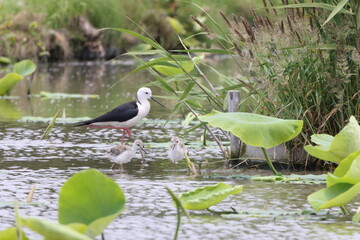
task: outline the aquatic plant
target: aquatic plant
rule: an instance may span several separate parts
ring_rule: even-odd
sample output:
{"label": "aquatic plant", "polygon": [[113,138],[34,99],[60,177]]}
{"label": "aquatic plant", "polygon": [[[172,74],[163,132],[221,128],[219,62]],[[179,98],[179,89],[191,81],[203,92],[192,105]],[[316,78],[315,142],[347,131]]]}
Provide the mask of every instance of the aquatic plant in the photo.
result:
{"label": "aquatic plant", "polygon": [[303,120],[287,120],[255,114],[250,113],[236,112],[223,113],[217,111],[213,111],[206,115],[199,116],[200,120],[208,123],[212,126],[218,127],[226,131],[229,131],[233,134],[238,137],[246,144],[258,147],[262,149],[265,158],[270,168],[274,174],[278,174],[271,161],[265,149],[274,147],[290,140],[297,136],[301,132],[303,124]]}
{"label": "aquatic plant", "polygon": [[[253,19],[251,24],[244,16],[221,14],[231,33],[227,34],[215,21],[213,29],[197,19],[193,19],[202,27],[204,32],[224,43],[223,48],[238,55],[241,60],[233,58],[238,67],[238,75],[232,79],[231,89],[242,89],[243,96],[239,111],[247,111],[289,119],[304,119],[303,139],[296,138],[286,144],[288,149],[292,150],[293,156],[298,152],[302,153],[302,145],[310,140],[312,134],[324,131],[333,135],[343,128],[346,120],[352,115],[359,116],[359,72],[360,50],[358,42],[359,36],[360,3],[356,0],[333,1],[329,0],[320,0],[315,2],[295,3],[284,2],[274,6],[271,1],[264,1],[267,14],[261,15],[253,9]],[[302,159],[293,159],[303,163],[308,164]],[[202,49],[192,49],[192,51],[202,51]]]}
{"label": "aquatic plant", "polygon": [[[60,240],[67,239],[76,239],[87,240],[92,239],[98,235],[124,210],[125,200],[123,192],[119,186],[111,179],[99,171],[94,169],[88,169],[75,174],[66,181],[62,187],[59,194],[59,210],[58,208],[59,223],[32,217],[21,217],[17,216],[18,221],[23,225],[35,231],[47,239],[56,239]],[[14,233],[13,227],[0,232],[0,236],[5,236],[11,239]]]}
{"label": "aquatic plant", "polygon": [[304,149],[311,155],[319,159],[332,162],[339,163],[350,154],[360,149],[360,127],[357,121],[354,116],[351,116],[348,123],[337,135],[333,136],[326,134],[315,134],[311,136],[311,141],[319,145],[314,146],[310,145],[305,146]]}
{"label": "aquatic plant", "polygon": [[351,116],[349,124],[344,127],[335,137],[329,135],[323,134],[319,136],[315,136],[315,142],[319,144],[318,146],[306,146],[305,149],[312,155],[321,159],[334,162],[339,163],[333,174],[329,173],[327,175],[327,187],[311,194],[308,196],[308,200],[312,207],[317,211],[326,208],[340,206],[344,213],[349,213],[345,206],[349,202],[360,192],[360,127],[355,118]]}
{"label": "aquatic plant", "polygon": [[22,60],[22,61],[15,63],[12,72],[8,73],[2,78],[0,80],[0,95],[8,94],[10,90],[21,80],[30,75],[36,70],[36,66],[34,62],[30,60]]}
{"label": "aquatic plant", "polygon": [[176,231],[174,236],[174,240],[176,240],[178,236],[178,231],[180,227],[181,221],[181,211],[190,219],[187,209],[192,210],[201,210],[208,209],[210,212],[209,207],[217,204],[222,201],[230,195],[237,194],[243,190],[243,186],[239,185],[235,186],[231,186],[227,184],[221,182],[215,185],[202,187],[180,194],[179,196],[174,193],[170,188],[166,187],[167,191],[171,196],[176,206],[177,210],[177,224]]}

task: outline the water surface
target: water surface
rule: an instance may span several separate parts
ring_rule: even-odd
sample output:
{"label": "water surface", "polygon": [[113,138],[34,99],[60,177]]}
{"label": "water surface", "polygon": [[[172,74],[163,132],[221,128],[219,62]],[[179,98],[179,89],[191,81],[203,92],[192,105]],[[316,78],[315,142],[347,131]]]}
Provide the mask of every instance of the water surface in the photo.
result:
{"label": "water surface", "polygon": [[[105,151],[120,140],[120,133],[113,129],[88,129],[84,127],[75,128],[68,124],[56,123],[48,140],[39,140],[48,123],[40,121],[25,121],[26,117],[51,118],[58,109],[65,109],[66,117],[94,117],[109,110],[123,102],[133,100],[136,92],[140,85],[148,83],[151,76],[144,71],[128,77],[123,77],[135,64],[129,58],[117,64],[62,64],[41,66],[32,81],[21,82],[12,93],[19,98],[0,100],[1,119],[0,134],[0,230],[14,225],[14,210],[11,202],[16,201],[25,202],[32,185],[37,184],[32,205],[20,205],[20,215],[25,216],[37,216],[57,221],[57,205],[59,189],[69,176],[88,168],[96,168],[115,180],[126,194],[126,211],[105,229],[105,239],[172,239],[176,224],[176,211],[164,186],[170,187],[174,192],[179,193],[203,186],[215,184],[220,181],[233,185],[244,185],[244,190],[240,194],[231,196],[211,209],[219,211],[261,209],[295,211],[312,209],[305,198],[311,193],[325,186],[323,185],[297,184],[281,184],[254,182],[248,180],[220,179],[210,177],[196,178],[190,176],[186,170],[186,165],[183,161],[174,169],[166,154],[171,135],[178,135],[183,129],[178,116],[165,124],[173,102],[159,98],[168,106],[166,112],[154,103],[148,119],[135,127],[133,131],[134,139],[139,138],[144,142],[148,152],[146,157],[147,166],[143,167],[138,154],[132,162],[125,165],[126,172],[122,173],[110,169],[111,165]],[[184,216],[178,239],[356,239],[360,237],[358,224],[352,224],[350,217],[338,217],[335,208],[325,220],[286,219],[250,217],[238,219],[227,219],[202,211],[191,211],[191,224]],[[202,130],[197,130],[182,138],[190,149],[190,156],[194,161],[206,160],[211,163],[210,174],[229,175],[228,171],[223,169],[222,156],[219,150],[212,141],[205,147],[201,145]],[[28,91],[36,95],[41,91],[88,94],[98,94],[100,98],[78,99],[47,99],[36,97],[27,98]],[[251,171],[240,170],[240,173],[270,175],[267,171]],[[226,61],[220,59],[219,66],[230,72],[232,67],[226,67]],[[153,88],[154,94],[160,96],[166,94],[157,88]],[[38,235],[25,230],[34,239],[40,239]],[[359,198],[351,206],[354,210],[359,204]]]}

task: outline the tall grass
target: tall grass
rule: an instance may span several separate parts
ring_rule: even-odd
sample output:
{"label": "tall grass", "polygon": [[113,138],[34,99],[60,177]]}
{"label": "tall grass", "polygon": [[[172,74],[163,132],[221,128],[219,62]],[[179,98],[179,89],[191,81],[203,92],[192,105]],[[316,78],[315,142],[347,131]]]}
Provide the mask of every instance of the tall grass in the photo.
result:
{"label": "tall grass", "polygon": [[[284,118],[304,119],[305,124],[302,138],[297,139],[291,143],[291,149],[302,148],[304,142],[308,142],[312,134],[325,132],[334,135],[341,130],[351,115],[360,118],[360,80],[359,75],[360,55],[359,9],[360,3],[355,0],[350,0],[342,7],[338,5],[345,1],[318,1],[309,4],[287,5],[285,0],[282,5],[275,8],[269,8],[272,4],[268,1],[264,1],[267,5],[272,16],[260,16],[253,10],[253,22],[249,22],[243,17],[234,15],[232,16],[222,15],[231,32],[225,39],[229,39],[232,46],[232,50],[238,54],[245,65],[238,71],[248,78],[237,78],[252,96],[256,97],[258,104],[254,105],[252,111]],[[327,9],[322,8],[320,3],[327,3]]]}

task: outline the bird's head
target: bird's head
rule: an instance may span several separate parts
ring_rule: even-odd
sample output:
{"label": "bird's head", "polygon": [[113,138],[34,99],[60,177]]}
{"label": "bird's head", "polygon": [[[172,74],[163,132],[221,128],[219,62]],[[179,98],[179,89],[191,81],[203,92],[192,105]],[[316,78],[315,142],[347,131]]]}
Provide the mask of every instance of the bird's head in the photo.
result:
{"label": "bird's head", "polygon": [[160,105],[165,108],[162,104],[153,97],[152,98],[152,93],[151,89],[146,87],[143,87],[139,89],[137,93],[137,96],[140,103],[144,100],[147,99],[151,99]]}
{"label": "bird's head", "polygon": [[144,152],[147,153],[144,149],[144,146],[142,141],[138,139],[136,140],[135,140],[133,145],[137,151],[137,149],[139,149]]}
{"label": "bird's head", "polygon": [[172,149],[174,149],[179,142],[180,140],[177,136],[173,136],[171,139],[172,145]]}

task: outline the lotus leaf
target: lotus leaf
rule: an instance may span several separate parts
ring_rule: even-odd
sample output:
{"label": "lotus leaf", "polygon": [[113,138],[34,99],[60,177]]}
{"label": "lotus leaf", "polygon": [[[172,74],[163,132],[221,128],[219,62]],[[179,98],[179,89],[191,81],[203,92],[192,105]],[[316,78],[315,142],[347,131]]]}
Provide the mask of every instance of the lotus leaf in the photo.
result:
{"label": "lotus leaf", "polygon": [[33,218],[22,218],[21,220],[22,224],[23,224],[31,229],[45,237],[45,239],[58,240],[70,239],[75,240],[91,240],[91,238],[83,234],[78,232],[70,227],[65,225],[56,223],[41,219]]}
{"label": "lotus leaf", "polygon": [[[8,228],[2,231],[0,231],[0,239],[3,240],[17,240],[17,229],[13,227],[9,228]],[[24,235],[26,234],[22,233],[22,237],[21,240],[28,240],[28,238]]]}
{"label": "lotus leaf", "polygon": [[18,82],[23,79],[23,76],[20,75],[16,73],[9,73],[4,76],[6,77],[1,78],[0,81],[0,95],[3,95],[9,92],[17,83]]}
{"label": "lotus leaf", "polygon": [[33,73],[36,69],[36,65],[33,61],[29,60],[23,60],[15,64],[14,65],[14,72],[24,77],[25,77]]}
{"label": "lotus leaf", "polygon": [[213,126],[218,127],[226,131],[229,131],[233,134],[241,139],[245,143],[249,145],[266,148],[271,148],[290,140],[299,134],[303,125],[303,120],[287,120],[250,113],[238,112],[231,112],[223,113],[214,110],[210,113],[199,117],[200,121],[207,122]]}
{"label": "lotus leaf", "polygon": [[359,223],[360,221],[360,214],[358,211],[357,213],[353,215],[352,220],[352,222]]}
{"label": "lotus leaf", "polygon": [[333,185],[337,183],[346,183],[355,184],[360,182],[360,150],[358,151],[353,153],[341,161],[337,168],[335,170],[333,174],[329,173],[328,172],[327,181],[327,185],[328,187]]}
{"label": "lotus leaf", "polygon": [[360,127],[357,121],[354,116],[351,116],[348,124],[334,137],[324,134],[316,135],[311,138],[314,143],[319,144],[316,146],[308,145],[303,148],[311,155],[317,158],[327,161],[338,163],[345,158],[350,154],[356,151],[360,150]]}
{"label": "lotus leaf", "polygon": [[125,201],[124,195],[120,187],[111,179],[99,171],[94,169],[90,169],[78,173],[72,176],[61,188],[59,199],[59,222],[62,224],[68,224],[79,223],[87,225],[86,234],[91,237],[95,237],[103,231],[109,223],[115,219],[124,209]]}
{"label": "lotus leaf", "polygon": [[180,195],[180,198],[183,204],[186,209],[195,210],[201,210],[206,209],[220,202],[230,195],[239,193],[244,187],[240,185],[233,187],[227,184],[223,183],[219,183],[215,185],[203,187],[187,192]]}
{"label": "lotus leaf", "polygon": [[328,187],[320,190],[309,195],[307,199],[311,206],[317,211],[327,208],[339,206],[343,206],[352,200],[360,191],[360,183],[355,184],[345,183],[337,183]]}

